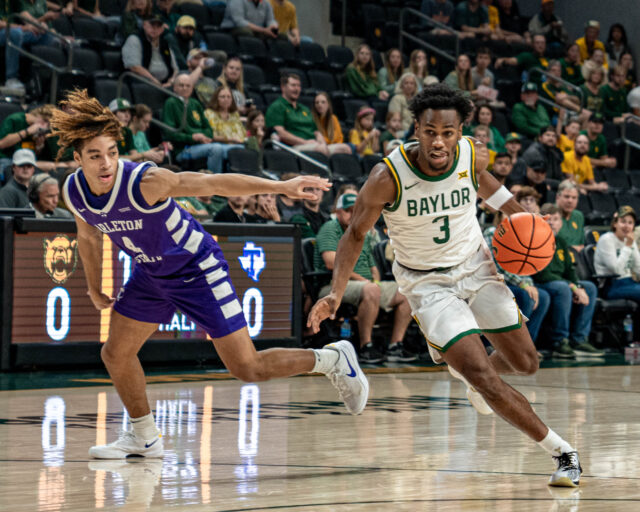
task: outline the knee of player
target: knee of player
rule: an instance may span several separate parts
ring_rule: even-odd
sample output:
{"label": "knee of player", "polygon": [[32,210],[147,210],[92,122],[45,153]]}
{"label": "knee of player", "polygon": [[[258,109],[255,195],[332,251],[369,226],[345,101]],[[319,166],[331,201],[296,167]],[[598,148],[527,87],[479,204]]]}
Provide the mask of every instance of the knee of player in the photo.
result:
{"label": "knee of player", "polygon": [[524,352],[514,366],[519,375],[532,375],[536,373],[539,368],[539,359],[535,350]]}
{"label": "knee of player", "polygon": [[479,392],[483,395],[490,395],[494,393],[498,393],[498,391],[502,382],[496,372],[486,368],[471,368],[467,367],[462,370],[462,373],[470,384]]}
{"label": "knee of player", "polygon": [[229,367],[228,369],[235,378],[247,383],[259,382],[268,380],[268,375],[266,370],[260,362],[256,360],[256,362]]}

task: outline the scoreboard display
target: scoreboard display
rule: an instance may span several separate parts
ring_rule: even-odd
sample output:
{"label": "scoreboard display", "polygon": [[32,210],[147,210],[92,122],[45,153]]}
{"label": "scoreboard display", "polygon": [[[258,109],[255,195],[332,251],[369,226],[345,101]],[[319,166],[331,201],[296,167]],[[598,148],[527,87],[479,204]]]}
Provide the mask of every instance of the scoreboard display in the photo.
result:
{"label": "scoreboard display", "polygon": [[[111,309],[97,311],[88,296],[84,270],[79,254],[75,232],[53,231],[31,231],[24,233],[15,233],[13,239],[13,276],[11,344],[47,343],[54,344],[85,342],[103,342],[107,340]],[[255,340],[283,339],[294,337],[294,285],[299,287],[299,282],[294,282],[294,231],[290,228],[287,235],[268,236],[270,226],[263,226],[263,234],[259,236],[245,236],[242,232],[256,232],[256,227],[249,229],[238,228],[233,231],[240,234],[212,235],[221,247],[229,265],[229,273],[244,311],[250,335]],[[102,291],[111,296],[115,296],[131,275],[135,262],[104,235],[102,253]],[[168,324],[160,324],[150,339],[206,339],[206,334],[194,321],[177,310]],[[211,225],[207,228],[215,233],[217,228]]]}

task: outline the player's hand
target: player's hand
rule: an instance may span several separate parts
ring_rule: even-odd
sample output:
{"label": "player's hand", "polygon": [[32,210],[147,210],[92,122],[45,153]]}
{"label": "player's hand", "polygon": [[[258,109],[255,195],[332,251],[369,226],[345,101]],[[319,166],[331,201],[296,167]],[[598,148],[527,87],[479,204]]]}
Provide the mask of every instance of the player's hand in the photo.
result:
{"label": "player's hand", "polygon": [[317,198],[314,192],[303,190],[306,188],[316,188],[325,191],[329,190],[331,188],[331,184],[328,179],[312,176],[299,176],[293,179],[281,182],[279,182],[280,186],[280,190],[277,191],[293,199],[308,199],[312,200]]}
{"label": "player's hand", "polygon": [[112,307],[116,299],[101,292],[89,290],[87,293],[93,303],[95,308],[98,310],[106,309]]}
{"label": "player's hand", "polygon": [[311,329],[315,335],[319,330],[320,324],[327,318],[335,319],[335,316],[340,303],[336,296],[331,293],[330,294],[318,300],[309,314],[307,322],[307,327]]}
{"label": "player's hand", "polygon": [[533,301],[534,303],[533,309],[535,310],[537,308],[539,301],[539,295],[538,290],[535,286],[531,285],[532,286],[528,286],[525,290]]}

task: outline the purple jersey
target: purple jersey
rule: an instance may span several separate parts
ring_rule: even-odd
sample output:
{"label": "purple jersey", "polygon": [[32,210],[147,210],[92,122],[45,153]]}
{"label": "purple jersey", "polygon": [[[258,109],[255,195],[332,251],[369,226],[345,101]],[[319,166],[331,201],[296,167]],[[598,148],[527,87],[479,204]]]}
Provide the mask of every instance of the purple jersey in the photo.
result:
{"label": "purple jersey", "polygon": [[[108,195],[96,197],[90,191],[80,168],[68,178],[64,186],[64,198],[73,213],[109,236],[113,243],[133,258],[150,276],[180,276],[185,268],[198,263],[219,246],[215,241],[190,214],[182,208],[171,198],[161,203],[151,206],[147,205],[140,192],[140,181],[145,171],[156,164],[150,162],[138,163],[119,160],[113,188]],[[99,200],[107,201],[101,208],[95,203]]]}
{"label": "purple jersey", "polygon": [[98,197],[91,193],[81,168],[68,177],[63,188],[65,202],[74,214],[109,236],[116,245],[133,258],[136,264],[130,279],[118,294],[114,307],[120,314],[140,321],[154,323],[167,323],[177,307],[200,325],[211,337],[220,338],[246,326],[242,309],[228,275],[228,266],[218,245],[197,221],[171,198],[152,206],[147,205],[140,191],[140,184],[144,171],[156,165],[148,161],[140,164],[119,160],[113,189],[107,194]]}

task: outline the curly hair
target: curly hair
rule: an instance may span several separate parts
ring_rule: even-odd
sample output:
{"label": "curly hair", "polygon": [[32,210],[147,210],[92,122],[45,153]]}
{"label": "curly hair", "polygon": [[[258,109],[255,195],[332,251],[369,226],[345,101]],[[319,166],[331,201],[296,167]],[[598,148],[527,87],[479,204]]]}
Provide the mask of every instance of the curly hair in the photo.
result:
{"label": "curly hair", "polygon": [[80,152],[83,146],[92,139],[99,136],[108,136],[117,141],[122,140],[122,133],[120,124],[117,118],[108,108],[103,106],[98,100],[89,96],[86,89],[68,92],[66,99],[59,103],[68,110],[55,109],[50,120],[51,136],[59,136],[59,150],[56,159],[59,160],[67,149],[71,148],[75,151]]}
{"label": "curly hair", "polygon": [[439,110],[456,110],[462,123],[468,118],[473,109],[471,102],[459,91],[455,90],[443,83],[439,83],[426,86],[411,101],[409,107],[414,119],[418,120],[423,112],[428,109]]}

